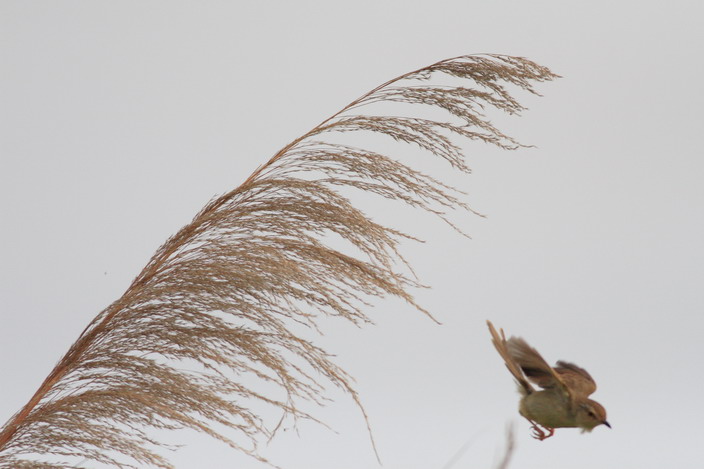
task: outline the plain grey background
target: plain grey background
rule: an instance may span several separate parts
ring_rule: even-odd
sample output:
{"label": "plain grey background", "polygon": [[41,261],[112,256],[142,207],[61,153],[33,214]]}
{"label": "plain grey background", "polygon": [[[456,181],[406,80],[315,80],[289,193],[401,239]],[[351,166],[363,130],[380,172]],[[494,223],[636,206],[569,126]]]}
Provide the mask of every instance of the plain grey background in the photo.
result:
{"label": "plain grey background", "polygon": [[[400,302],[385,302],[370,313],[378,325],[360,330],[342,323],[328,323],[321,341],[356,379],[386,469],[442,468],[465,443],[471,442],[454,467],[491,467],[501,453],[507,424],[514,422],[517,434],[514,468],[654,468],[701,465],[704,323],[702,319],[704,168],[701,156],[704,40],[701,3],[692,1],[290,1],[0,1],[0,7],[0,420],[5,421],[26,402],[92,317],[122,293],[156,248],[213,196],[236,186],[278,149],[366,91],[394,76],[448,57],[469,53],[494,52],[525,56],[550,67],[564,78],[540,87],[543,98],[518,95],[531,109],[518,118],[495,117],[501,128],[536,148],[503,153],[472,142],[465,149],[474,174],[466,178],[446,177],[469,192],[468,201],[488,219],[459,214],[456,219],[473,237],[470,241],[430,218],[408,217],[400,225],[428,242],[405,245],[406,253],[429,288],[416,296],[444,325],[437,325]],[[528,423],[518,416],[516,388],[489,341],[484,322],[487,318],[536,346],[549,361],[568,359],[588,369],[600,385],[594,397],[606,406],[614,430],[599,427],[586,436],[571,428],[542,443],[529,438]],[[349,398],[333,392],[336,401],[316,414],[336,431],[305,422],[262,447],[264,455],[285,468],[378,468],[361,415]],[[173,458],[179,468],[263,467],[216,442],[188,433]]]}

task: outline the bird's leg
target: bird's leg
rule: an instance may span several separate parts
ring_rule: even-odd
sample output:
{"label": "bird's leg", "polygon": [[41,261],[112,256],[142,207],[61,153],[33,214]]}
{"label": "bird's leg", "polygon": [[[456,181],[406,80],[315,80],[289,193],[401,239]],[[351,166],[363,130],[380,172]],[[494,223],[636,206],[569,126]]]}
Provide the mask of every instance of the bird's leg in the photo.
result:
{"label": "bird's leg", "polygon": [[[531,429],[533,434],[531,435],[535,438],[541,441],[550,437],[554,435],[554,428],[542,426],[532,420],[528,419],[532,425]],[[547,434],[545,433],[547,430]]]}
{"label": "bird's leg", "polygon": [[553,436],[555,431],[555,429],[550,427],[542,427],[549,432],[545,435],[546,434],[541,435],[542,437],[538,439],[541,441],[548,438]]}

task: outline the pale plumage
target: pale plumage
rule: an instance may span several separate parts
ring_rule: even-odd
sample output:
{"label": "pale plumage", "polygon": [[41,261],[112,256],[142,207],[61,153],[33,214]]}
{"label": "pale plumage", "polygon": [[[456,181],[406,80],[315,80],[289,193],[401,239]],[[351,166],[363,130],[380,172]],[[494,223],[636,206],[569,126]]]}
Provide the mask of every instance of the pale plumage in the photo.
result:
{"label": "pale plumage", "polygon": [[[551,367],[535,349],[531,347],[522,338],[512,337],[506,341],[503,331],[497,332],[492,323],[487,321],[494,345],[507,367],[518,383],[522,397],[519,407],[520,414],[532,423],[533,437],[541,440],[552,436],[555,428],[568,427],[577,427],[586,432],[601,424],[611,427],[606,419],[606,411],[602,405],[588,398],[597,388],[595,381],[587,371],[571,363],[558,361],[555,367]],[[531,383],[536,385],[543,390],[536,390]]]}

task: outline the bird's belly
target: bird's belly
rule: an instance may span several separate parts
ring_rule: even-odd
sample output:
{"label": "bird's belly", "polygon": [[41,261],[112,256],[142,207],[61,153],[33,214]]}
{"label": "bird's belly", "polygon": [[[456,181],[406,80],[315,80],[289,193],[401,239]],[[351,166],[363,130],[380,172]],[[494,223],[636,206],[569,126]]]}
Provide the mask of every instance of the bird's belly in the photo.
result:
{"label": "bird's belly", "polygon": [[531,393],[522,399],[520,404],[519,411],[521,415],[545,427],[556,428],[577,426],[574,415],[569,406],[569,401],[554,391],[550,390]]}

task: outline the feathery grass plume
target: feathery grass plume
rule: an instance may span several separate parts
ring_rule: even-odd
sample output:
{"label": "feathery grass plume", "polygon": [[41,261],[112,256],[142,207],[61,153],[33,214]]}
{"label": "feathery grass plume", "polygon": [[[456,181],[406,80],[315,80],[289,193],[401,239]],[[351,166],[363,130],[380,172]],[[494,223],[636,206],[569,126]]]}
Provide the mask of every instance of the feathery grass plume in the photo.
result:
{"label": "feathery grass plume", "polygon": [[[336,316],[357,324],[370,322],[365,310],[371,297],[397,296],[428,315],[414,300],[411,291],[420,284],[408,270],[398,249],[401,240],[410,236],[372,221],[339,192],[341,188],[352,187],[427,210],[448,221],[444,213],[455,208],[469,209],[458,191],[383,154],[323,140],[329,134],[351,131],[369,131],[388,135],[398,141],[414,144],[444,159],[463,173],[469,171],[452,134],[512,149],[520,144],[494,127],[482,113],[489,106],[513,114],[524,109],[507,91],[507,84],[534,93],[533,84],[557,77],[547,69],[523,58],[495,55],[450,58],[395,78],[369,92],[279,151],[237,188],[209,202],[193,220],[162,245],[124,294],[91,322],[26,405],[0,430],[0,468],[74,467],[81,458],[102,466],[171,468],[153,429],[191,429],[203,432],[263,461],[256,444],[278,428],[263,419],[257,409],[263,404],[295,418],[316,418],[300,409],[303,402],[324,403],[326,386],[335,385],[351,395],[367,419],[349,376],[332,361],[328,353],[295,332],[303,326],[314,331],[321,316]],[[357,115],[356,109],[380,102],[397,102],[438,107],[452,114],[453,123],[413,117]],[[330,234],[344,239],[358,255],[346,254],[325,244]],[[429,79],[441,75],[463,80],[467,87],[431,85]]]}

